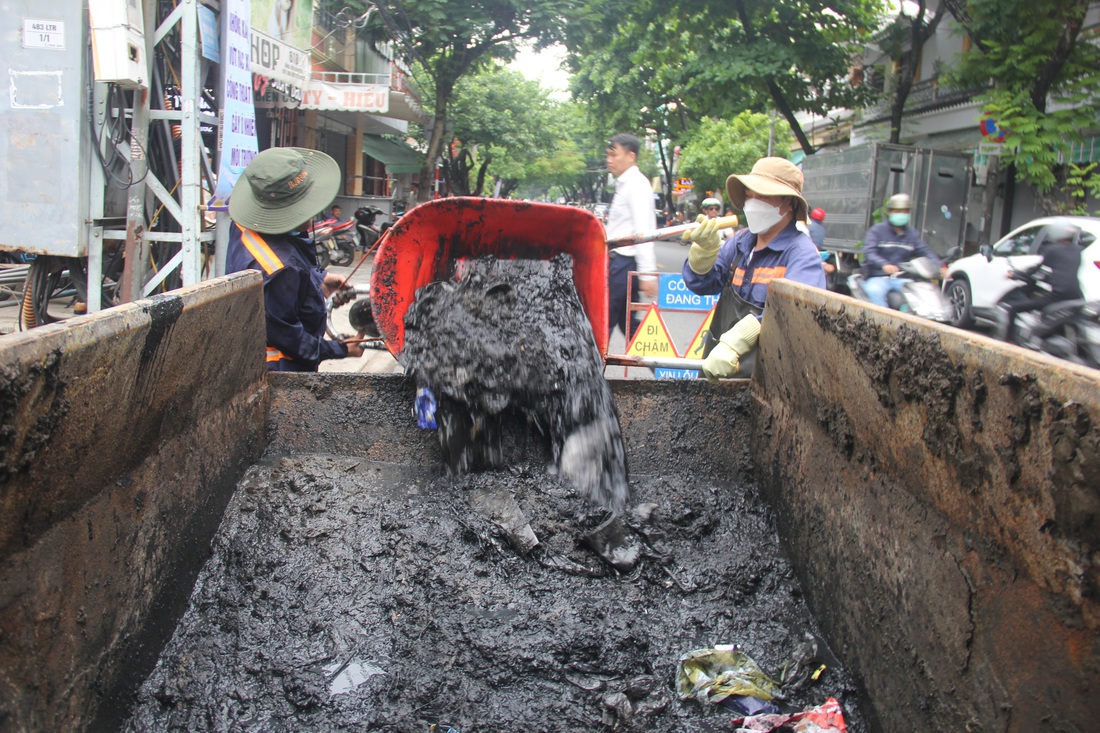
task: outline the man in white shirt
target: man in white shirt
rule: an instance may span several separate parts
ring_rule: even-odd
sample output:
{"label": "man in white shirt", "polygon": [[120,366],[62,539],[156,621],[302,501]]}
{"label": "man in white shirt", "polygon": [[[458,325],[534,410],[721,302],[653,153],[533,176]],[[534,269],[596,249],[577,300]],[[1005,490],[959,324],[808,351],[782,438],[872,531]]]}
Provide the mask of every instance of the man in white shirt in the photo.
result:
{"label": "man in white shirt", "polygon": [[[652,189],[649,181],[636,165],[641,141],[629,133],[619,133],[611,138],[606,149],[606,163],[611,174],[616,177],[615,192],[608,215],[605,235],[610,239],[656,229],[656,216]],[[654,277],[640,277],[632,291],[633,302],[640,302],[639,294],[655,299],[658,292],[657,268],[653,242],[646,242],[612,250],[609,257],[608,276],[608,293],[609,337],[617,325],[626,335],[627,313],[627,290],[630,271],[654,273]],[[631,319],[631,335],[640,323],[640,313],[635,313]]]}

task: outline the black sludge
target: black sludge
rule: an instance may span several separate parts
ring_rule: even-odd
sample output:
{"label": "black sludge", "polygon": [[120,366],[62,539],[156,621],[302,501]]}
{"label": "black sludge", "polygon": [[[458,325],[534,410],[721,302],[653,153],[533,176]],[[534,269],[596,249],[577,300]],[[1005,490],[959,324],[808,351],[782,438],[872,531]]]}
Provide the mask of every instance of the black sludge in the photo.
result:
{"label": "black sludge", "polygon": [[422,288],[406,317],[405,343],[402,357],[407,373],[414,377],[419,387],[429,386],[438,399],[437,424],[444,459],[456,474],[478,468],[501,468],[500,417],[508,410],[522,413],[551,438],[554,457],[563,473],[593,505],[621,513],[629,497],[620,427],[591,328],[573,284],[571,259],[564,254],[549,261],[481,259],[467,262],[458,282],[436,282]]}
{"label": "black sludge", "polygon": [[[434,466],[394,465],[347,457],[309,455],[272,458],[251,468],[232,499],[183,618],[139,694],[124,733],[183,731],[282,733],[337,733],[343,731],[497,733],[701,733],[731,730],[732,711],[675,697],[676,660],[691,649],[738,643],[774,679],[815,629],[793,571],[781,553],[771,511],[752,485],[678,474],[632,477],[633,507],[621,517],[645,537],[646,559],[629,575],[595,573],[600,563],[578,543],[571,527],[576,500],[573,489],[539,464],[448,478]],[[792,693],[783,706],[794,711],[834,696],[842,702],[851,733],[866,733],[854,681],[822,644],[823,673]],[[474,506],[483,495],[510,494],[547,552],[522,554],[495,522]]]}

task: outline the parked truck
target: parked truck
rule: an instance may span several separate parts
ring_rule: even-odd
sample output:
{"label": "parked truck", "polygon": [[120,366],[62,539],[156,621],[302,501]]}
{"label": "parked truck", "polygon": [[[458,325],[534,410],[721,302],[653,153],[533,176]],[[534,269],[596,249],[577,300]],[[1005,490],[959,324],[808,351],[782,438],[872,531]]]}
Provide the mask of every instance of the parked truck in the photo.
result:
{"label": "parked truck", "polygon": [[914,201],[911,224],[934,251],[942,255],[955,246],[963,245],[971,174],[971,159],[965,154],[881,143],[874,143],[837,152],[824,151],[805,158],[801,166],[805,177],[803,193],[811,208],[823,208],[827,213],[825,249],[858,256],[865,233],[869,227],[883,219],[885,201],[894,193],[908,193]]}

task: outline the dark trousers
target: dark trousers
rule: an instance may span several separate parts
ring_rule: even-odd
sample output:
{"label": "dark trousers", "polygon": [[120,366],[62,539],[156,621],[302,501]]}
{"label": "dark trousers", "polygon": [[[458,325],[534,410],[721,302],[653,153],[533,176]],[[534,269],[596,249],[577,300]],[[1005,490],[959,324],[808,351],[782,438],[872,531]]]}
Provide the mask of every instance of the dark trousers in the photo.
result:
{"label": "dark trousers", "polygon": [[999,304],[1006,313],[1006,322],[1004,332],[1004,340],[1015,344],[1016,334],[1016,324],[1017,316],[1021,313],[1042,308],[1055,301],[1054,295],[1046,292],[1037,293],[1024,286],[1010,291],[1002,299]]}
{"label": "dark trousers", "polygon": [[[609,258],[608,273],[608,320],[609,338],[617,325],[627,335],[626,326],[628,309],[627,304],[628,282],[630,278],[629,273],[636,268],[636,261],[634,257],[628,257],[612,253]],[[631,327],[630,334],[635,333],[641,322],[641,313],[636,311],[631,314]],[[636,276],[633,283],[632,302],[640,302],[640,294]]]}

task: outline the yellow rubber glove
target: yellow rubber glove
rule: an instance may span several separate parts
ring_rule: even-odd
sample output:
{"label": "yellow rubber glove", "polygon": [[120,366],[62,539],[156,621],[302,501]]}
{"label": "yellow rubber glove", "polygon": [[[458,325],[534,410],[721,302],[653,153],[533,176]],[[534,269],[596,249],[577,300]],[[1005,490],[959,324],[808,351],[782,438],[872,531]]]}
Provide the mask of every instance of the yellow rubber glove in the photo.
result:
{"label": "yellow rubber glove", "polygon": [[720,337],[719,341],[702,364],[702,370],[707,379],[713,382],[721,378],[729,378],[734,376],[740,371],[740,359],[756,345],[761,327],[760,322],[754,315],[747,315]]}
{"label": "yellow rubber glove", "polygon": [[709,219],[704,215],[700,215],[697,219],[698,226],[681,234],[681,241],[693,243],[689,251],[688,258],[689,267],[697,274],[706,275],[711,271],[717,258],[722,242],[718,232],[718,219]]}

